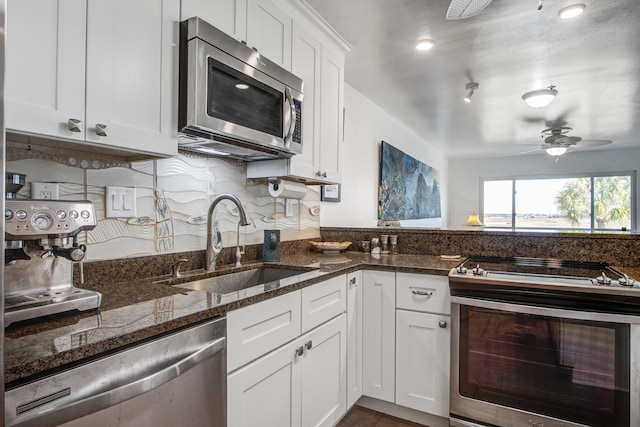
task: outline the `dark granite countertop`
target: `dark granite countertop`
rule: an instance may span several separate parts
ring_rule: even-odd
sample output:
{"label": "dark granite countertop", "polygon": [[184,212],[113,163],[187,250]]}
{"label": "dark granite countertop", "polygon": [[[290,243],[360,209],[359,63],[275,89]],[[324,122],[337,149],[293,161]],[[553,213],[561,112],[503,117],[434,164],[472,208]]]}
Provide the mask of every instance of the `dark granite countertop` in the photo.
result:
{"label": "dark granite countertop", "polygon": [[[405,255],[385,255],[376,257],[358,252],[346,252],[339,255],[324,255],[320,253],[303,253],[293,256],[284,256],[278,265],[319,267],[312,272],[286,279],[266,290],[261,286],[223,295],[174,288],[165,283],[153,283],[149,279],[111,285],[101,289],[103,300],[100,310],[57,317],[50,319],[12,326],[5,331],[5,381],[10,386],[53,372],[121,348],[222,315],[228,311],[287,293],[336,276],[365,268],[444,275],[461,260],[444,260],[437,256]],[[262,263],[247,263],[245,269],[262,265]],[[182,280],[194,280],[198,275]],[[217,274],[229,269],[221,268]]]}

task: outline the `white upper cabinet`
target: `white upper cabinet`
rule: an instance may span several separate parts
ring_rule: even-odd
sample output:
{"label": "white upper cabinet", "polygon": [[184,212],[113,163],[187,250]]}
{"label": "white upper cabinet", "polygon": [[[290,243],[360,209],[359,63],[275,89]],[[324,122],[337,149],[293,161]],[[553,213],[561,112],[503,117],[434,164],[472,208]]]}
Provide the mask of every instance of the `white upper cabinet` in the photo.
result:
{"label": "white upper cabinet", "polygon": [[240,41],[246,40],[246,24],[247,0],[182,0],[181,5],[181,20],[185,20],[192,17],[199,17],[222,31]]}
{"label": "white upper cabinet", "polygon": [[322,53],[321,93],[320,112],[321,127],[320,134],[320,159],[319,178],[330,182],[341,183],[341,146],[343,135],[343,117],[344,65],[344,57],[323,45]]}
{"label": "white upper cabinet", "polygon": [[7,37],[7,127],[10,131],[83,142],[95,147],[152,155],[169,156],[177,153],[177,83],[179,0],[143,0],[132,2],[125,0],[61,0],[57,2],[46,0],[10,0],[8,8],[8,29],[12,34]]}
{"label": "white upper cabinet", "polygon": [[303,177],[314,177],[320,167],[320,87],[321,81],[320,77],[322,68],[321,61],[321,42],[307,31],[298,23],[294,23],[293,28],[292,51],[292,72],[304,81],[304,95],[302,111],[303,122],[302,131],[303,153],[295,155],[291,160],[291,174]]}
{"label": "white upper cabinet", "polygon": [[270,0],[248,0],[247,13],[247,45],[253,48],[270,60],[288,70],[291,70],[291,49],[292,17]]}
{"label": "white upper cabinet", "polygon": [[[6,85],[6,129],[84,141],[85,89],[86,0],[9,0],[7,4]],[[67,124],[70,120],[74,131],[69,129]]]}

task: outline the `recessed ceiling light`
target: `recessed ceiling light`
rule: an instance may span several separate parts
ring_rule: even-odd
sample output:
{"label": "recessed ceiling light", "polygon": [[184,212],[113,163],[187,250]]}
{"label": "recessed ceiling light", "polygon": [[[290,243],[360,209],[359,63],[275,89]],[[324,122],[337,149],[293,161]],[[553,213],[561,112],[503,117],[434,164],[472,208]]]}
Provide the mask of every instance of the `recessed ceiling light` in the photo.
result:
{"label": "recessed ceiling light", "polygon": [[422,51],[428,50],[434,47],[435,45],[435,41],[431,39],[426,38],[424,39],[419,39],[416,43],[416,49]]}
{"label": "recessed ceiling light", "polygon": [[585,8],[586,7],[584,3],[575,3],[562,8],[558,13],[560,18],[565,19],[570,19],[576,17],[580,15],[584,12]]}
{"label": "recessed ceiling light", "polygon": [[548,88],[525,93],[522,98],[530,107],[535,108],[540,108],[545,107],[550,104],[558,93],[554,86],[549,86]]}

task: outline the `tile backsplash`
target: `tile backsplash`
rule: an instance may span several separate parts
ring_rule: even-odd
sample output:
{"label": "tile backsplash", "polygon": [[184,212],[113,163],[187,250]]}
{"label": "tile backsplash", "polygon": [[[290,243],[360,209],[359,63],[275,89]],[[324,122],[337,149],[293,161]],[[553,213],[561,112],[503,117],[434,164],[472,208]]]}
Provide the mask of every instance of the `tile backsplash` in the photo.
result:
{"label": "tile backsplash", "polygon": [[[240,245],[262,244],[265,229],[281,229],[281,239],[285,241],[320,237],[320,219],[317,208],[320,204],[319,187],[310,186],[302,201],[270,197],[266,180],[246,180],[246,163],[180,154],[171,158],[127,163],[86,153],[64,153],[30,147],[11,146],[7,148],[6,171],[26,174],[27,185],[17,194],[19,198],[31,198],[31,182],[59,183],[59,198],[63,200],[89,200],[94,203],[98,220],[97,228],[83,234],[80,239],[88,245],[87,260],[102,260],[200,250],[206,247],[206,217],[209,205],[217,195],[228,193],[235,195],[241,200],[252,224],[246,227],[240,227]],[[105,194],[107,186],[134,187],[136,192],[136,216],[131,218],[107,218],[105,214]],[[234,204],[223,200],[216,208],[215,217],[219,224],[224,247],[235,246],[239,216]]]}

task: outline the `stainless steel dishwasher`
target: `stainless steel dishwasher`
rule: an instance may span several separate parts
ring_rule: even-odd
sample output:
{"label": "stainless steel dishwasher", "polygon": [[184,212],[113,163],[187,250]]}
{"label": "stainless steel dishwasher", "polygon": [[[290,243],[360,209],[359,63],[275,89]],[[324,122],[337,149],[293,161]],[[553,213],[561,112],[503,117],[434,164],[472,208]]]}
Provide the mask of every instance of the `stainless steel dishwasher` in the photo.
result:
{"label": "stainless steel dishwasher", "polygon": [[5,391],[5,426],[59,426],[73,427],[88,426],[94,427],[109,426],[193,426],[226,427],[226,317],[214,320],[107,356],[39,380]]}

